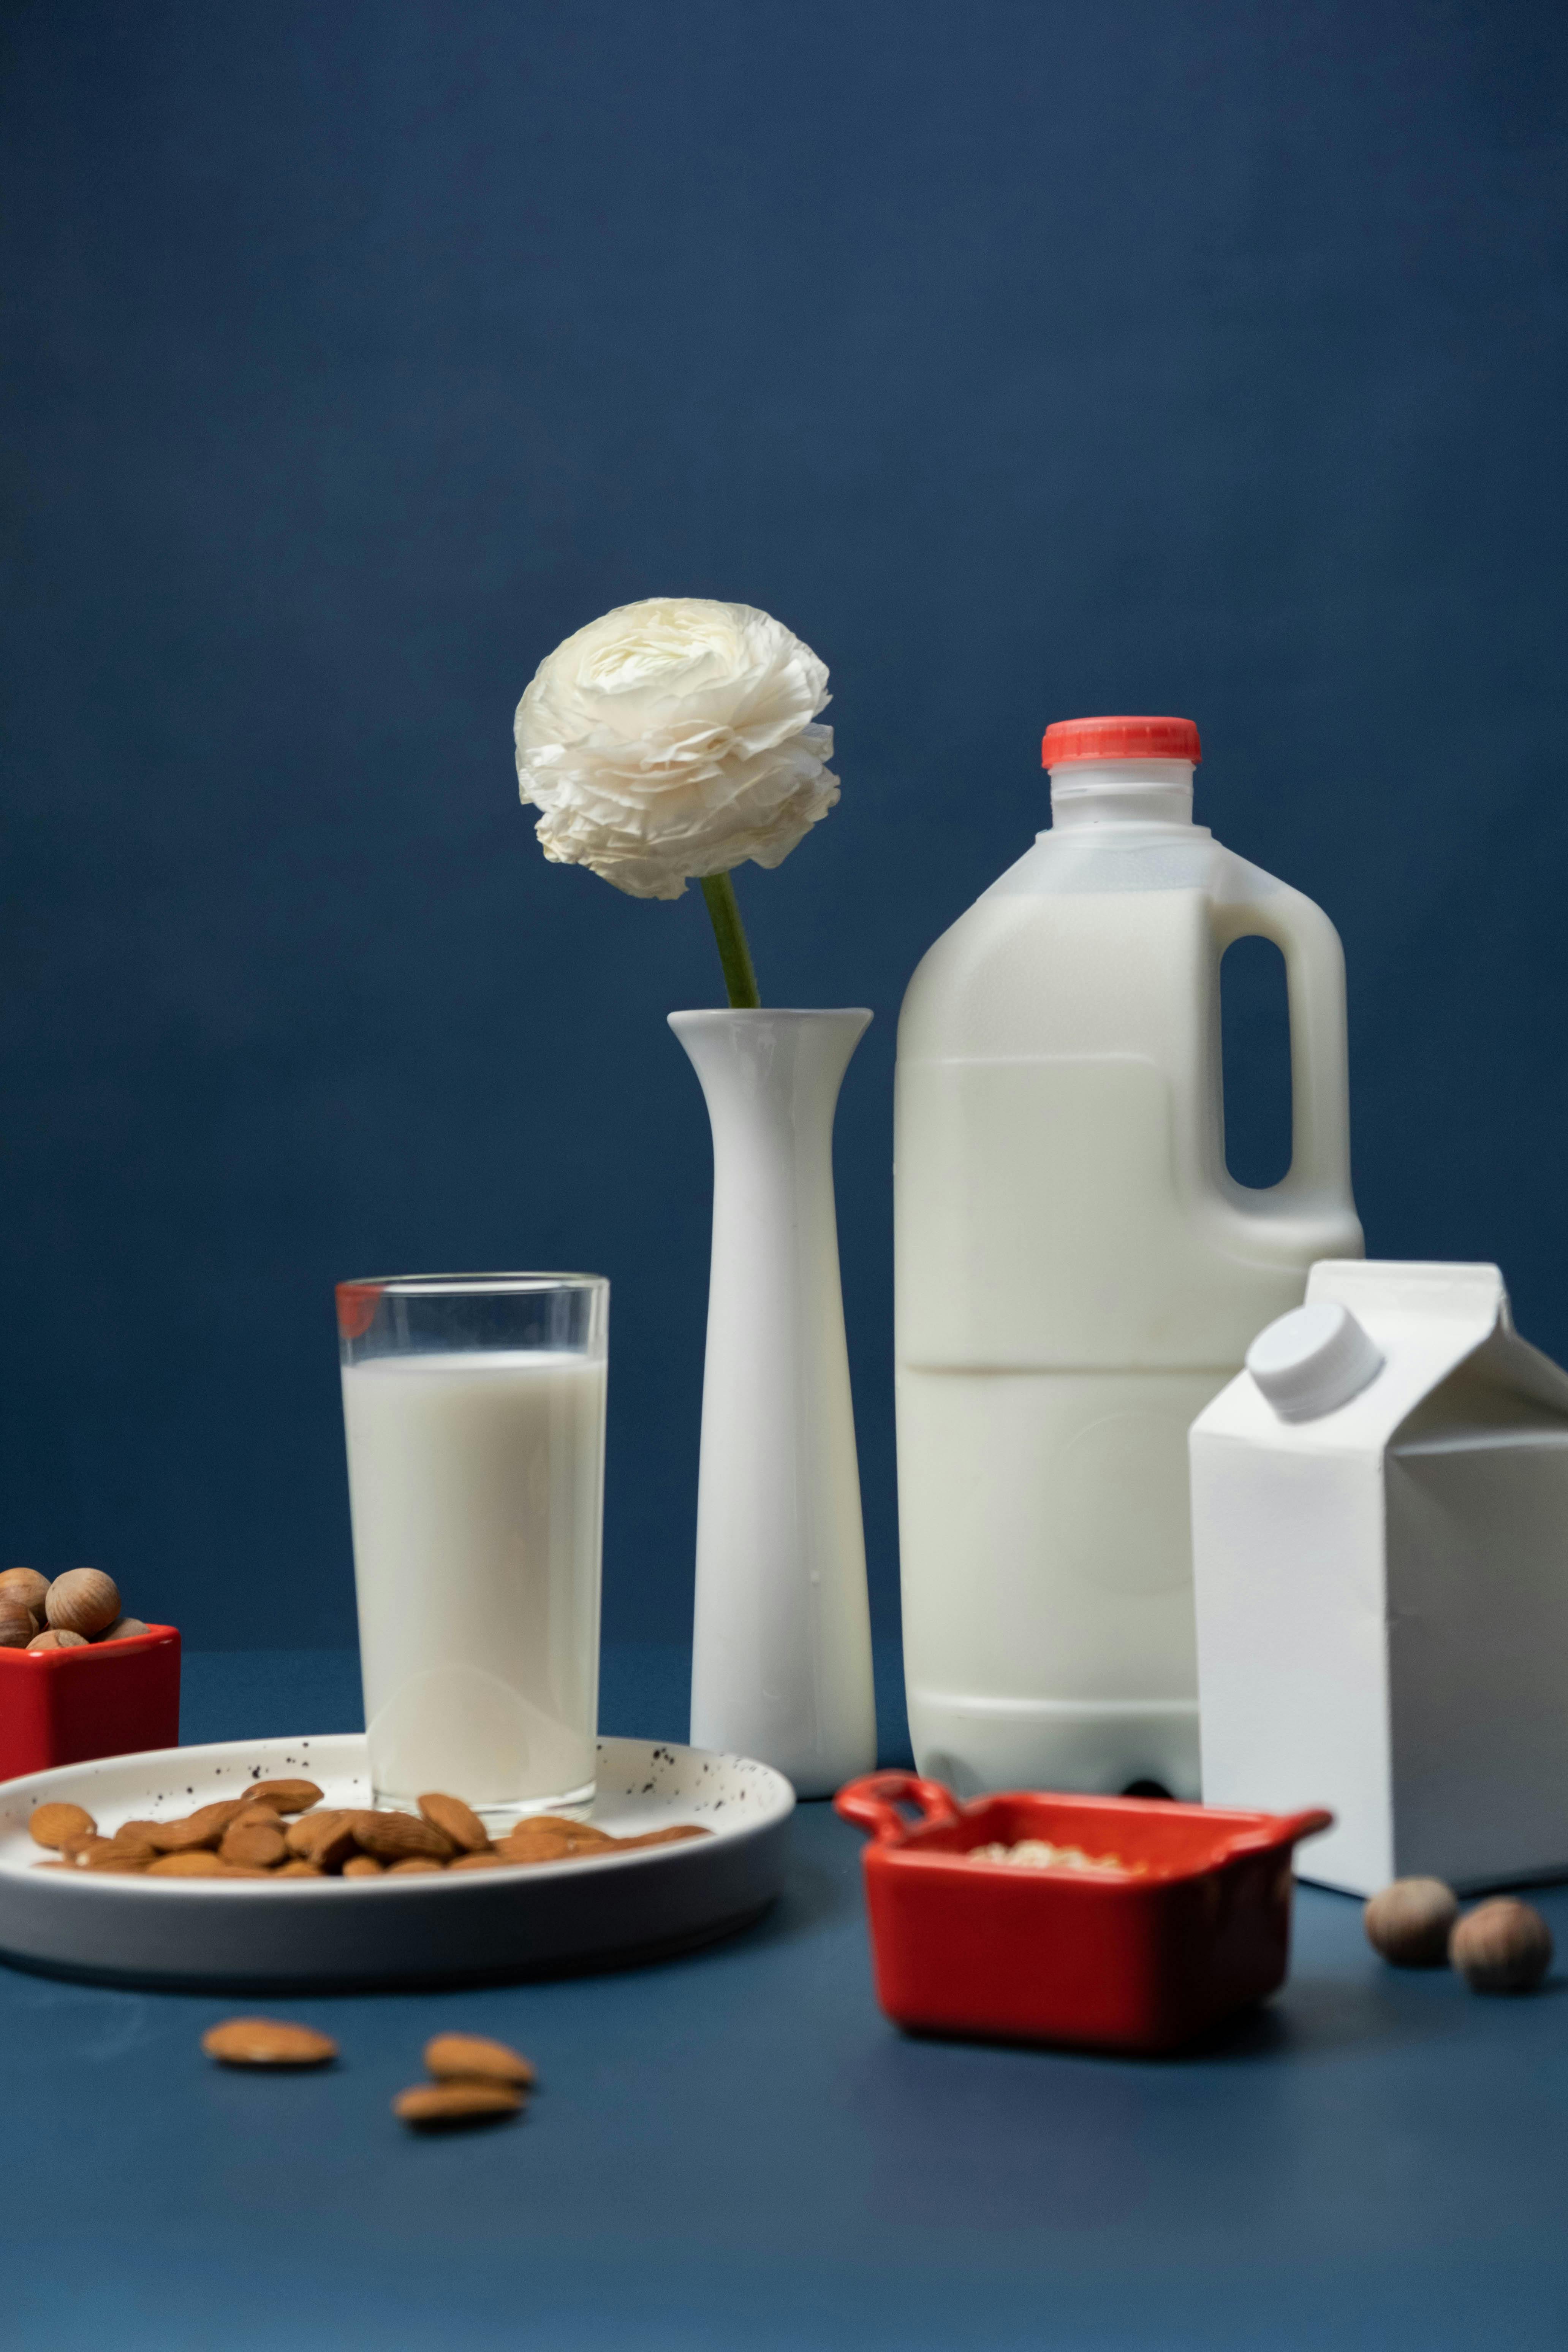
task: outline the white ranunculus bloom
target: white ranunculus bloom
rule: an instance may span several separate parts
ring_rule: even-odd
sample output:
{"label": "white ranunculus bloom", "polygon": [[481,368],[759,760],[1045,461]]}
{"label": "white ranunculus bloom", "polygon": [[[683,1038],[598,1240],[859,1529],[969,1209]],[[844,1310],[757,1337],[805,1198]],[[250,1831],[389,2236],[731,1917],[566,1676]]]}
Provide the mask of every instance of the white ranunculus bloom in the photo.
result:
{"label": "white ranunculus bloom", "polygon": [[651,598],[608,613],[565,640],[541,666],[517,708],[514,733],[521,799],[542,811],[535,830],[548,859],[585,866],[632,896],[666,899],[682,896],[688,878],[719,875],[749,859],[775,867],[839,798],[838,781],[826,767],[833,748],[832,728],[812,722],[828,701],[826,667],[813,651],[769,614],[752,607],[698,598]]}

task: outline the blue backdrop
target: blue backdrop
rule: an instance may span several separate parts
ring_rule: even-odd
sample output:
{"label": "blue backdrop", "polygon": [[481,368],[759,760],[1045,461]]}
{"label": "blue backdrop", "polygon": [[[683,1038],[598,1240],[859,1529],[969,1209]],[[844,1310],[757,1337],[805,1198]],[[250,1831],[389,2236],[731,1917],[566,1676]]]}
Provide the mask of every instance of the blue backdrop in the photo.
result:
{"label": "blue backdrop", "polygon": [[[1568,1356],[1563,1247],[1565,465],[1568,15],[1515,0],[615,0],[38,1],[5,9],[1,131],[14,525],[4,583],[10,713],[0,855],[0,1552],[50,1569],[94,1559],[198,1644],[344,1642],[353,1609],[330,1285],[350,1273],[529,1265],[602,1269],[615,1283],[606,1622],[615,1634],[672,1639],[689,1623],[710,1174],[701,1098],[663,1014],[721,996],[701,899],[643,905],[541,858],[510,773],[510,712],[541,656],[601,609],[658,591],[745,599],[779,614],[832,665],[843,803],[779,873],[738,876],[766,996],[877,1011],[845,1090],[837,1144],[842,1242],[874,1591],[884,1627],[897,1612],[890,1365],[889,1087],[896,1007],[917,957],[1045,821],[1037,740],[1047,719],[1110,709],[1190,713],[1205,732],[1199,815],[1332,912],[1350,958],[1357,1193],[1375,1254],[1499,1258],[1527,1334]],[[1237,1105],[1279,1098],[1262,1012],[1230,1056]]]}

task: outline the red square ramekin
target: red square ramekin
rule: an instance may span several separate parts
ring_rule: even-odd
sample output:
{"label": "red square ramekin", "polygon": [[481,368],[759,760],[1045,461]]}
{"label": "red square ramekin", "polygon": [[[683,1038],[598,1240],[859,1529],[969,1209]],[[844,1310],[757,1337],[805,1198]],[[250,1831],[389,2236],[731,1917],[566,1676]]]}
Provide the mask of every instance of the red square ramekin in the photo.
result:
{"label": "red square ramekin", "polygon": [[[878,2000],[891,2021],[912,2030],[1153,2053],[1176,2048],[1279,1987],[1288,1969],[1294,1843],[1331,1824],[1322,1810],[1281,1816],[1158,1801],[1026,1793],[997,1794],[962,1804],[942,1785],[895,1770],[853,1781],[837,1793],[836,1811],[872,1833],[863,1861]],[[973,1847],[1037,1839],[1116,1859],[1116,1867],[1028,1866],[971,1858]],[[897,1809],[913,1803],[922,1818],[911,1823]]]}
{"label": "red square ramekin", "polygon": [[0,1780],[69,1763],[178,1744],[181,1636],[174,1626],[152,1625],[143,1633],[56,1651],[0,1648]]}

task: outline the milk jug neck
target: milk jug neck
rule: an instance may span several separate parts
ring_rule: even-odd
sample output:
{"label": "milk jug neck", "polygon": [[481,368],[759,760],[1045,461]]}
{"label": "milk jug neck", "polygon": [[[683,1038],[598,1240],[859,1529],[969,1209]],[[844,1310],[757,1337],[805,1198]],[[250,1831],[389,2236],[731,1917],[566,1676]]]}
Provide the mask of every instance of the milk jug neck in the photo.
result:
{"label": "milk jug neck", "polygon": [[1164,825],[1192,827],[1194,762],[1179,758],[1070,759],[1049,770],[1053,832],[1081,831],[1105,827]]}

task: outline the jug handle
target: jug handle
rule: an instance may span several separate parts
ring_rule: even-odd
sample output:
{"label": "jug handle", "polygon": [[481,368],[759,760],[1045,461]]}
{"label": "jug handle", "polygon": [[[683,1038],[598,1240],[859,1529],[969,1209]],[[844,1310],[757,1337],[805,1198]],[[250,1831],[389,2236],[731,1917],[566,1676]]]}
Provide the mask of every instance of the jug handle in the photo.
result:
{"label": "jug handle", "polygon": [[1287,1175],[1258,1197],[1276,1204],[1299,1197],[1329,1192],[1350,1199],[1348,1053],[1344,960],[1339,935],[1328,916],[1310,898],[1278,883],[1256,897],[1212,903],[1211,917],[1218,953],[1240,938],[1259,936],[1272,940],[1282,951],[1286,967],[1291,1066],[1292,1153]]}
{"label": "jug handle", "polygon": [[925,1823],[957,1820],[958,1811],[954,1796],[943,1786],[903,1770],[887,1770],[856,1780],[843,1786],[834,1798],[834,1810],[843,1818],[869,1832],[879,1844],[901,1841],[911,1826],[896,1809],[901,1801],[916,1805]]}

